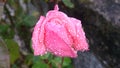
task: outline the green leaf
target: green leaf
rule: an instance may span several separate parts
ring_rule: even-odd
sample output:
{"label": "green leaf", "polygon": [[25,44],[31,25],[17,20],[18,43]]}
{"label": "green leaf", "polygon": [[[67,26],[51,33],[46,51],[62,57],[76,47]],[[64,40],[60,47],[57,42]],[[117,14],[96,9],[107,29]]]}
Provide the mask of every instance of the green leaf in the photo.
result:
{"label": "green leaf", "polygon": [[15,25],[18,27],[22,25],[24,25],[28,27],[32,27],[36,22],[36,18],[34,16],[25,14],[24,13],[20,15],[19,15],[17,24]]}
{"label": "green leaf", "polygon": [[7,4],[8,2],[10,5],[14,5],[15,4],[14,0],[8,0]]}
{"label": "green leaf", "polygon": [[33,64],[32,68],[48,68],[48,65],[47,64],[43,62],[44,61],[40,59],[40,56],[34,56],[33,60]]}
{"label": "green leaf", "polygon": [[63,58],[59,57],[56,57],[52,60],[54,60],[54,63],[61,63],[61,59]]}
{"label": "green leaf", "polygon": [[61,64],[61,59],[63,58],[55,56],[54,59],[51,60],[52,66],[56,68],[60,65],[58,64]]}
{"label": "green leaf", "polygon": [[11,39],[6,39],[5,41],[9,50],[10,54],[10,63],[13,64],[20,56],[18,44],[13,40]]}
{"label": "green leaf", "polygon": [[0,24],[0,33],[6,32],[8,30],[9,26],[6,24]]}
{"label": "green leaf", "polygon": [[48,65],[40,61],[35,63],[34,63],[32,67],[33,68],[48,68]]}
{"label": "green leaf", "polygon": [[74,8],[74,4],[70,1],[72,0],[62,0],[62,1],[66,6],[70,8]]}
{"label": "green leaf", "polygon": [[27,15],[29,16],[25,16],[25,18],[24,18],[22,23],[26,26],[32,27],[35,23],[35,18],[33,16]]}
{"label": "green leaf", "polygon": [[32,65],[33,54],[28,54],[30,55],[27,55],[25,59],[25,63],[29,66],[31,63]]}
{"label": "green leaf", "polygon": [[8,39],[13,38],[14,34],[14,30],[10,28],[11,27],[7,24],[0,24],[0,36],[3,36],[1,37],[5,39],[8,38],[6,39],[10,38]]}
{"label": "green leaf", "polygon": [[50,53],[48,53],[42,56],[39,57],[42,59],[51,59],[52,57]]}
{"label": "green leaf", "polygon": [[20,68],[15,64],[13,64],[11,68]]}
{"label": "green leaf", "polygon": [[63,67],[70,66],[71,64],[71,59],[67,57],[64,58]]}

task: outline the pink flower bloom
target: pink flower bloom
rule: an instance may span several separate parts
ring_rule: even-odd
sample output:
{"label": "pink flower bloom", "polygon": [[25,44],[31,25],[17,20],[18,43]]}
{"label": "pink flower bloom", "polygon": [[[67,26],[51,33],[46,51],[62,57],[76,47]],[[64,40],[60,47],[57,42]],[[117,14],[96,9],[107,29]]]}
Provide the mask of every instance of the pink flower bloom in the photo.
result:
{"label": "pink flower bloom", "polygon": [[34,55],[43,55],[48,52],[50,52],[55,55],[57,56],[64,57],[77,57],[77,51],[81,51],[88,50],[88,42],[87,44],[85,34],[82,28],[81,21],[77,19],[70,17],[68,17],[65,13],[58,11],[59,9],[57,4],[54,9],[54,10],[49,11],[46,16],[47,17],[41,16],[40,19],[35,26],[34,29],[32,37],[32,47],[34,51]]}

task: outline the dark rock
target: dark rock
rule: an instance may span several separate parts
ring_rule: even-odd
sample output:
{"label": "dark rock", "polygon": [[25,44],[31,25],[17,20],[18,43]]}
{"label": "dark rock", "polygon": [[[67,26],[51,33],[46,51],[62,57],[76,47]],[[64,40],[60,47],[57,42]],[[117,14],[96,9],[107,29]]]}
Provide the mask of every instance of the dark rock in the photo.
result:
{"label": "dark rock", "polygon": [[120,0],[75,0],[75,4],[76,2],[78,7],[83,6],[87,7],[85,8],[90,8],[95,11],[96,11],[100,14],[107,20],[117,27],[120,27]]}
{"label": "dark rock", "polygon": [[75,58],[73,62],[75,63],[74,66],[75,64],[75,68],[105,68],[94,54],[90,52],[80,52],[78,53],[79,57],[77,58]]}
{"label": "dark rock", "polygon": [[[75,6],[74,10],[73,8],[72,10],[73,11],[67,14],[74,14],[70,16],[72,16],[77,18],[81,20],[87,37],[89,41],[90,48],[90,52],[86,53],[77,53],[79,54],[78,58],[74,59],[74,63],[76,68],[120,68],[120,35],[120,1],[117,2],[117,0],[85,0],[76,0],[75,2],[74,0]],[[68,12],[71,11],[71,10],[68,10]],[[88,59],[88,63],[87,61]]]}

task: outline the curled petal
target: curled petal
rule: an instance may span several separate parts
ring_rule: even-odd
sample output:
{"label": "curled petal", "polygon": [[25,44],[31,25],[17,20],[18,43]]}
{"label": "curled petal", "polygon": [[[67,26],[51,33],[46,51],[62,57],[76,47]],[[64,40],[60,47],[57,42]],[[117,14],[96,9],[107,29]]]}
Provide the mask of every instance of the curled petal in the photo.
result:
{"label": "curled petal", "polygon": [[45,54],[46,50],[45,45],[42,43],[44,43],[42,39],[39,39],[39,35],[41,28],[40,29],[42,22],[43,24],[43,22],[45,18],[42,16],[41,15],[40,19],[35,26],[34,29],[32,36],[32,47],[34,51],[34,55],[41,55]]}
{"label": "curled petal", "polygon": [[77,50],[82,50],[80,51],[88,50],[88,44],[86,40],[85,34],[82,27],[81,23],[82,22],[74,18],[71,18],[71,21],[75,23],[76,32],[76,36],[72,39],[74,39],[74,43],[73,47]]}

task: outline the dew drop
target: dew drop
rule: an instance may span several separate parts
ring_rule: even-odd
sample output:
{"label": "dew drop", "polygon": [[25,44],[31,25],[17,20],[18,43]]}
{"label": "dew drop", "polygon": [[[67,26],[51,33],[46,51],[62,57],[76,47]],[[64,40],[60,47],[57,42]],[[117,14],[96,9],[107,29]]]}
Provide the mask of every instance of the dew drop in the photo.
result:
{"label": "dew drop", "polygon": [[58,54],[61,55],[60,51]]}
{"label": "dew drop", "polygon": [[40,43],[42,42],[41,40]]}
{"label": "dew drop", "polygon": [[41,28],[38,28],[38,32],[40,29]]}
{"label": "dew drop", "polygon": [[77,36],[78,37],[79,37],[78,33]]}

